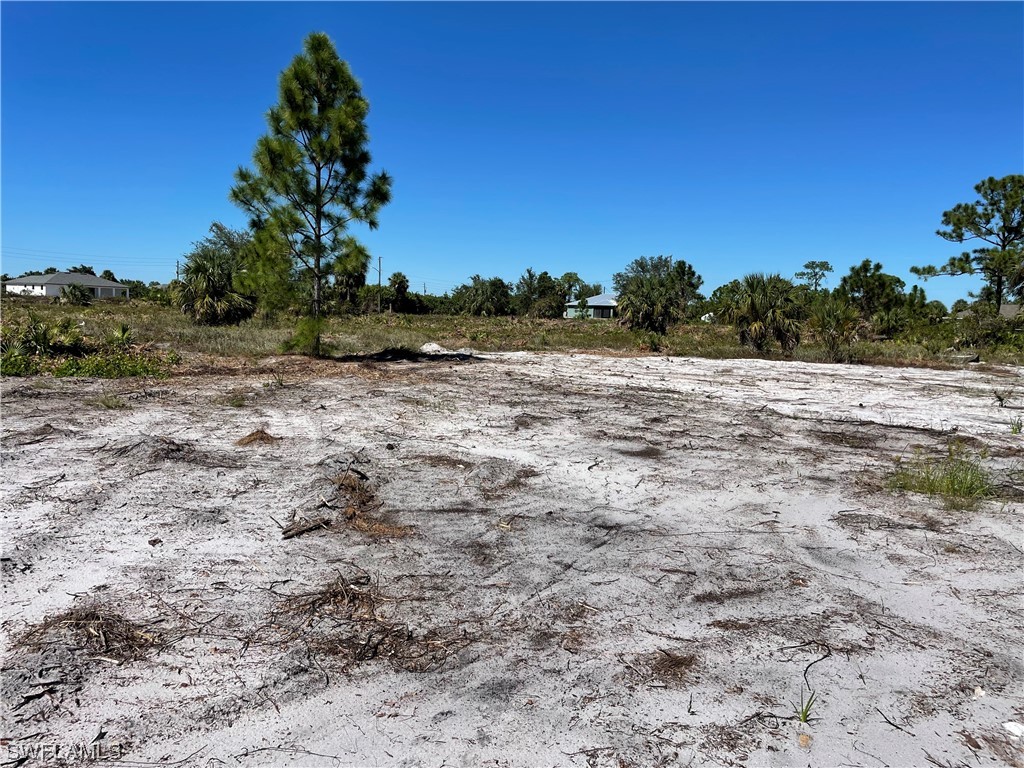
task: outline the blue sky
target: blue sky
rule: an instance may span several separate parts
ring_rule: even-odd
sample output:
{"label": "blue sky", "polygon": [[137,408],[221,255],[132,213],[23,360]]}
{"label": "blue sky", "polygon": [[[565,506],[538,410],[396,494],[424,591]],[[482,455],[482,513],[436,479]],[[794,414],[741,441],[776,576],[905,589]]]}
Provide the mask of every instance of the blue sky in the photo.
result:
{"label": "blue sky", "polygon": [[[855,263],[869,257],[912,284],[910,265],[942,262],[962,249],[935,236],[943,210],[974,198],[973,186],[984,177],[1024,172],[1024,3],[344,3],[4,3],[2,14],[2,271],[86,263],[125,277],[164,281],[213,220],[243,227],[246,217],[226,199],[236,166],[249,163],[255,141],[265,130],[264,113],[276,99],[277,79],[311,30],[328,32],[369,98],[373,161],[395,178],[394,199],[376,232],[355,231],[383,261],[384,275],[403,270],[415,289],[441,293],[477,273],[514,280],[528,267],[605,283],[636,256],[665,254],[688,260],[705,279],[705,291],[750,271],[777,271],[789,277],[808,260],[828,260],[836,267],[830,286]],[[949,303],[978,285],[977,280],[941,278],[925,283],[929,296]]]}

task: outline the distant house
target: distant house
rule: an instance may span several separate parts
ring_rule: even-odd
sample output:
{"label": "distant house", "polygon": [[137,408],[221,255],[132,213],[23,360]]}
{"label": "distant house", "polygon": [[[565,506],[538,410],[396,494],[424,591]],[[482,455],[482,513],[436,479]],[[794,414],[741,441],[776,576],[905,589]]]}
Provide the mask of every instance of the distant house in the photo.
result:
{"label": "distant house", "polygon": [[[612,293],[604,293],[599,295],[584,299],[586,316],[591,318],[608,319],[616,317],[617,305],[617,295]],[[569,318],[580,317],[579,308],[580,301],[566,303],[566,310],[562,317]]]}
{"label": "distant house", "polygon": [[[999,317],[1010,320],[1016,319],[1024,315],[1024,309],[1021,305],[1004,303],[1000,306]],[[955,315],[956,319],[963,319],[974,315],[973,308],[959,312]]]}
{"label": "distant house", "polygon": [[3,283],[4,288],[8,293],[33,296],[57,297],[67,285],[78,284],[90,291],[95,298],[128,297],[128,289],[125,285],[88,274],[59,272],[57,273],[31,275],[9,280]]}

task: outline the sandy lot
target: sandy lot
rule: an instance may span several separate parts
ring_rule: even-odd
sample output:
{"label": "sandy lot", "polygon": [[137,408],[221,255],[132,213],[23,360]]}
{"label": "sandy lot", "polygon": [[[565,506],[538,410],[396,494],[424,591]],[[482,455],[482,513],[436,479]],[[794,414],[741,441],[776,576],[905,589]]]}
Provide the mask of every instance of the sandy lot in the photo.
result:
{"label": "sandy lot", "polygon": [[[1024,645],[1021,438],[1009,426],[1024,410],[1024,371],[1012,369],[942,371],[749,361],[511,354],[331,365],[313,380],[282,359],[236,376],[180,378],[157,382],[3,381],[3,505],[2,764],[81,763],[95,756],[139,763],[208,766],[492,765],[501,766],[804,765],[924,766],[1024,765],[1021,744],[1003,724],[1024,721]],[[941,455],[952,438],[986,454],[1005,498],[953,511],[934,498],[885,490],[896,456]],[[811,723],[797,723],[793,705],[814,691]]]}

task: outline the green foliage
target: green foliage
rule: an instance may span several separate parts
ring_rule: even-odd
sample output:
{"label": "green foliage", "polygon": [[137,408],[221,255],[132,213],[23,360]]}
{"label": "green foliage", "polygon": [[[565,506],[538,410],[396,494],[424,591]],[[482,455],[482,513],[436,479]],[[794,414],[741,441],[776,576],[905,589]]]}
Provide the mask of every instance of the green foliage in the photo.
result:
{"label": "green foliage", "polygon": [[118,350],[125,350],[131,346],[133,342],[133,333],[130,327],[126,323],[121,323],[117,328],[109,333],[106,338],[106,342],[109,347]]}
{"label": "green foliage", "polygon": [[55,377],[68,377],[68,376],[102,378],[151,377],[161,377],[166,375],[168,363],[156,356],[123,352],[114,352],[108,353],[98,352],[79,357],[68,357],[56,362],[48,371]]}
{"label": "green foliage", "polygon": [[115,394],[107,393],[89,402],[103,408],[113,410],[121,410],[131,408],[125,401]]}
{"label": "green foliage", "polygon": [[398,312],[405,312],[409,304],[409,280],[402,272],[396,272],[389,277],[388,286],[393,293],[392,310]]}
{"label": "green foliage", "polygon": [[[330,271],[333,276],[335,289],[341,302],[345,304],[350,304],[356,300],[358,291],[366,285],[366,280],[371,258],[369,251],[353,237],[347,237],[342,240],[340,249],[330,266]],[[372,309],[376,311],[376,306]]]}
{"label": "green foliage", "polygon": [[80,284],[73,283],[63,287],[59,296],[54,301],[63,305],[78,306],[87,306],[91,304],[93,299],[93,295],[91,291]]}
{"label": "green foliage", "polygon": [[878,312],[891,310],[904,304],[904,281],[895,276],[884,273],[882,264],[866,259],[858,265],[853,266],[848,274],[841,279],[837,291],[849,301],[855,305],[863,318],[870,318]]}
{"label": "green foliage", "polygon": [[738,330],[740,343],[751,347],[760,353],[766,351],[773,340],[788,354],[800,343],[800,324],[799,309],[794,298],[794,284],[777,274],[768,275],[761,273],[745,275],[732,302],[726,309],[726,317]]}
{"label": "green foliage", "polygon": [[[258,140],[253,156],[254,170],[238,168],[230,198],[249,215],[253,231],[270,233],[267,241],[276,243],[294,263],[295,270],[310,286],[310,314],[317,319],[323,312],[324,283],[339,257],[352,250],[351,239],[345,234],[350,224],[358,222],[376,230],[379,212],[391,199],[391,179],[385,172],[369,175],[370,156],[366,123],[369,105],[361,93],[360,86],[326,34],[312,33],[304,41],[303,50],[280,75],[278,103],[267,112],[268,133]],[[309,347],[319,355],[318,340]]]}
{"label": "green foliage", "polygon": [[682,318],[689,303],[700,298],[699,289],[704,281],[689,264],[682,260],[675,262],[671,256],[640,257],[629,264],[624,271],[613,276],[613,282],[618,298],[618,311],[623,321],[632,328],[664,334],[669,326]]}
{"label": "green foliage", "polygon": [[[565,310],[565,306],[573,293],[582,291],[584,296],[591,296],[602,292],[598,285],[596,293],[587,293],[593,287],[584,282],[574,273],[568,273],[560,279],[555,279],[546,271],[536,274],[532,268],[527,268],[515,287],[513,298],[513,311],[520,316],[551,318],[561,317]],[[573,295],[573,299],[581,297]]]}
{"label": "green foliage", "polygon": [[851,355],[851,346],[856,339],[859,322],[859,316],[855,308],[842,296],[827,296],[814,305],[808,323],[816,338],[825,348],[831,362],[849,362]]}
{"label": "green foliage", "polygon": [[1022,417],[1018,417],[1015,419],[1011,420],[1010,425],[1011,434],[1016,435],[1020,435],[1024,430],[1024,420]]}
{"label": "green foliage", "polygon": [[[22,376],[49,373],[55,376],[83,376],[105,378],[115,378],[141,376],[162,376],[173,363],[170,355],[164,356],[129,351],[126,345],[112,349],[104,347],[86,337],[69,316],[51,324],[30,313],[24,322],[4,322],[0,336],[0,374],[14,376]],[[112,334],[131,340],[132,332],[126,325]]]}
{"label": "green foliage", "polygon": [[996,349],[1002,347],[1024,350],[1024,335],[1019,327],[1019,321],[1012,321],[994,314],[994,306],[989,305],[989,311],[975,311],[963,318],[955,320],[952,326],[955,333],[951,346],[958,349]]}
{"label": "green foliage", "polygon": [[797,721],[805,724],[816,718],[812,718],[812,713],[816,697],[816,692],[811,692],[809,697],[805,701],[803,689],[801,687],[800,705],[791,702]]}
{"label": "green foliage", "polygon": [[900,461],[895,472],[889,482],[890,489],[906,491],[942,497],[948,508],[967,508],[975,506],[978,501],[994,495],[994,485],[988,473],[982,465],[982,457],[969,455],[961,443],[953,443],[948,446],[946,457],[937,460],[917,455],[913,460],[906,462]]}
{"label": "green foliage", "polygon": [[826,276],[834,270],[829,261],[809,261],[804,264],[803,270],[796,273],[794,278],[804,281],[812,291],[817,292],[822,288]]}
{"label": "green foliage", "polygon": [[0,352],[0,376],[27,376],[37,374],[39,369],[38,360],[29,354],[24,347],[6,346]]}
{"label": "green foliage", "polygon": [[470,315],[492,317],[510,315],[512,308],[511,286],[505,281],[498,277],[485,279],[478,275],[473,275],[468,284],[461,285],[452,292],[452,305],[458,312]]}
{"label": "green foliage", "polygon": [[729,309],[737,302],[742,290],[742,285],[740,280],[735,279],[715,289],[707,302],[706,309],[716,315],[716,320],[721,320],[727,317]]}
{"label": "green foliage", "polygon": [[1024,175],[1010,175],[999,179],[990,177],[978,183],[974,188],[980,199],[972,203],[960,203],[942,214],[942,228],[935,233],[947,241],[958,243],[977,241],[985,243],[980,247],[952,258],[943,266],[912,267],[911,272],[925,279],[942,275],[950,276],[982,274],[991,300],[998,310],[1007,295],[1019,295],[1024,286]]}
{"label": "green foliage", "polygon": [[214,325],[238,323],[252,316],[255,310],[255,300],[235,289],[235,275],[241,268],[251,241],[247,233],[237,232],[215,222],[210,226],[210,235],[195,244],[192,252],[187,255],[181,279],[171,285],[171,294],[174,304],[197,324]]}
{"label": "green foliage", "polygon": [[880,310],[873,315],[871,319],[872,330],[881,337],[891,339],[900,333],[907,326],[907,317],[905,312],[900,307],[892,307],[894,308]]}
{"label": "green foliage", "polygon": [[295,327],[294,333],[283,345],[283,350],[287,352],[296,352],[314,357],[319,357],[326,353],[329,348],[324,343],[322,338],[327,326],[326,320],[321,317],[304,317],[299,320]]}
{"label": "green foliage", "polygon": [[588,300],[586,297],[581,297],[576,303],[574,315],[575,319],[583,320],[587,320],[591,318]]}

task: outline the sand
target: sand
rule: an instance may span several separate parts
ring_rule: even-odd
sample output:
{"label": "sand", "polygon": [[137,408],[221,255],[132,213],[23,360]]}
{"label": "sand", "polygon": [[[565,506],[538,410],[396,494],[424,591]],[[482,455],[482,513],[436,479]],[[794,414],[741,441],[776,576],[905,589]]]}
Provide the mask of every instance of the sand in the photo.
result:
{"label": "sand", "polygon": [[[1024,765],[1021,743],[1004,724],[1024,722],[1024,648],[1021,438],[1009,426],[1024,413],[1024,371],[1012,368],[937,370],[736,360],[519,353],[321,365],[313,378],[282,358],[232,376],[179,377],[161,381],[3,380],[1,513],[3,517],[2,762],[29,756],[26,765],[80,764],[98,756],[134,764],[294,766]],[[896,460],[943,456],[951,443],[980,457],[997,482],[999,496],[969,509],[948,508],[939,498],[887,490]],[[814,693],[809,722],[800,723],[794,711]]]}

